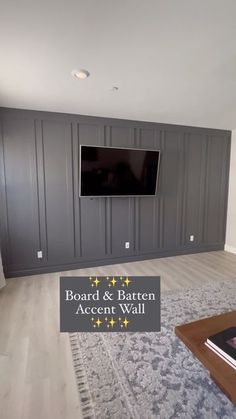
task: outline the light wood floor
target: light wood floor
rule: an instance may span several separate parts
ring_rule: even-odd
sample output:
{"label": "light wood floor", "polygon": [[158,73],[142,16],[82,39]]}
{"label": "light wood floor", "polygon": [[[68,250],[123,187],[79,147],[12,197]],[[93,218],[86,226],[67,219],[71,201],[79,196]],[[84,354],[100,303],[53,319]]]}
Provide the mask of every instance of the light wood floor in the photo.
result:
{"label": "light wood floor", "polygon": [[209,281],[230,279],[236,277],[236,255],[220,251],[214,252],[174,257],[129,263],[109,266],[33,276],[8,280],[7,285],[0,293],[0,419],[45,419],[49,418],[64,419],[77,419],[81,417],[78,397],[73,370],[69,340],[67,334],[59,334],[59,295],[58,280],[61,275],[118,275],[122,274],[135,275],[160,275],[162,292],[166,290],[199,286]]}

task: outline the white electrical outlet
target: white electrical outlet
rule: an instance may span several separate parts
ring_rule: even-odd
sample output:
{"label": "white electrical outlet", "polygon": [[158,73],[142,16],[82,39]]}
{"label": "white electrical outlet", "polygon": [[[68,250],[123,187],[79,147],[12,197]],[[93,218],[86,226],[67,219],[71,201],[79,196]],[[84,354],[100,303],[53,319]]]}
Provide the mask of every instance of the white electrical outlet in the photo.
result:
{"label": "white electrical outlet", "polygon": [[43,254],[42,251],[37,251],[37,257],[38,259],[42,259],[43,258]]}
{"label": "white electrical outlet", "polygon": [[128,249],[130,248],[130,242],[125,242],[125,248]]}
{"label": "white electrical outlet", "polygon": [[189,241],[192,242],[194,241],[194,235],[190,235],[189,237]]}

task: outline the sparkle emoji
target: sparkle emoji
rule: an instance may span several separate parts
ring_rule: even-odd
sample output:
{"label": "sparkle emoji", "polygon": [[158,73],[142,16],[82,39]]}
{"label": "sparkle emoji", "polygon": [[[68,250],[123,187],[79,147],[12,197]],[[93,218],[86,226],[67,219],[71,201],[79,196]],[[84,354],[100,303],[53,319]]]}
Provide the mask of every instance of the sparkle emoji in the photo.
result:
{"label": "sparkle emoji", "polygon": [[97,276],[93,283],[92,285],[93,287],[93,284],[97,287],[100,283],[100,280],[98,280]]}
{"label": "sparkle emoji", "polygon": [[123,324],[125,328],[127,328],[127,324],[128,325],[130,321],[129,320],[128,321],[126,317],[123,321]]}
{"label": "sparkle emoji", "polygon": [[114,276],[110,282],[110,284],[114,287],[116,285],[117,281],[115,278]]}
{"label": "sparkle emoji", "polygon": [[103,322],[98,318],[95,322],[98,328],[100,327],[100,326]]}
{"label": "sparkle emoji", "polygon": [[112,317],[109,322],[109,323],[113,329],[113,325],[114,326],[116,322],[113,318],[114,317]]}
{"label": "sparkle emoji", "polygon": [[122,286],[126,286],[125,285],[128,287],[131,282],[132,282],[127,276],[126,279],[123,281]]}

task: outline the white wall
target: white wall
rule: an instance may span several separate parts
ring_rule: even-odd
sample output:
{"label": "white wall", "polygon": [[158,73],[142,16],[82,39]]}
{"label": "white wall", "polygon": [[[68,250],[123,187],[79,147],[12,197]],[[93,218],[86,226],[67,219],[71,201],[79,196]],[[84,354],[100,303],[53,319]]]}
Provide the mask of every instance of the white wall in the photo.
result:
{"label": "white wall", "polygon": [[225,250],[236,253],[236,129],[232,133],[231,153],[230,166],[229,191],[228,202],[227,224],[226,235],[226,239]]}

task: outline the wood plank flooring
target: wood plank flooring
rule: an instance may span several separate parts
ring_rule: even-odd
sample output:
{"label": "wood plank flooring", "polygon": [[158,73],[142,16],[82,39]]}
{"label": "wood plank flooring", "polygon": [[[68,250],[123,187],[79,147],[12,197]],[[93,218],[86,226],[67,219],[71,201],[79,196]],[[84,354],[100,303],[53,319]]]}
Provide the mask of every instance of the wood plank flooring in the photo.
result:
{"label": "wood plank flooring", "polygon": [[210,281],[231,279],[236,277],[236,255],[222,251],[212,252],[143,261],[63,272],[59,273],[46,274],[8,280],[5,288],[0,291],[0,419],[45,419],[49,418],[64,419],[81,419],[80,407],[72,364],[71,352],[68,334],[59,334],[59,295],[58,280],[61,275],[68,276],[125,274],[130,275],[161,275],[161,291],[183,288],[196,287]]}

